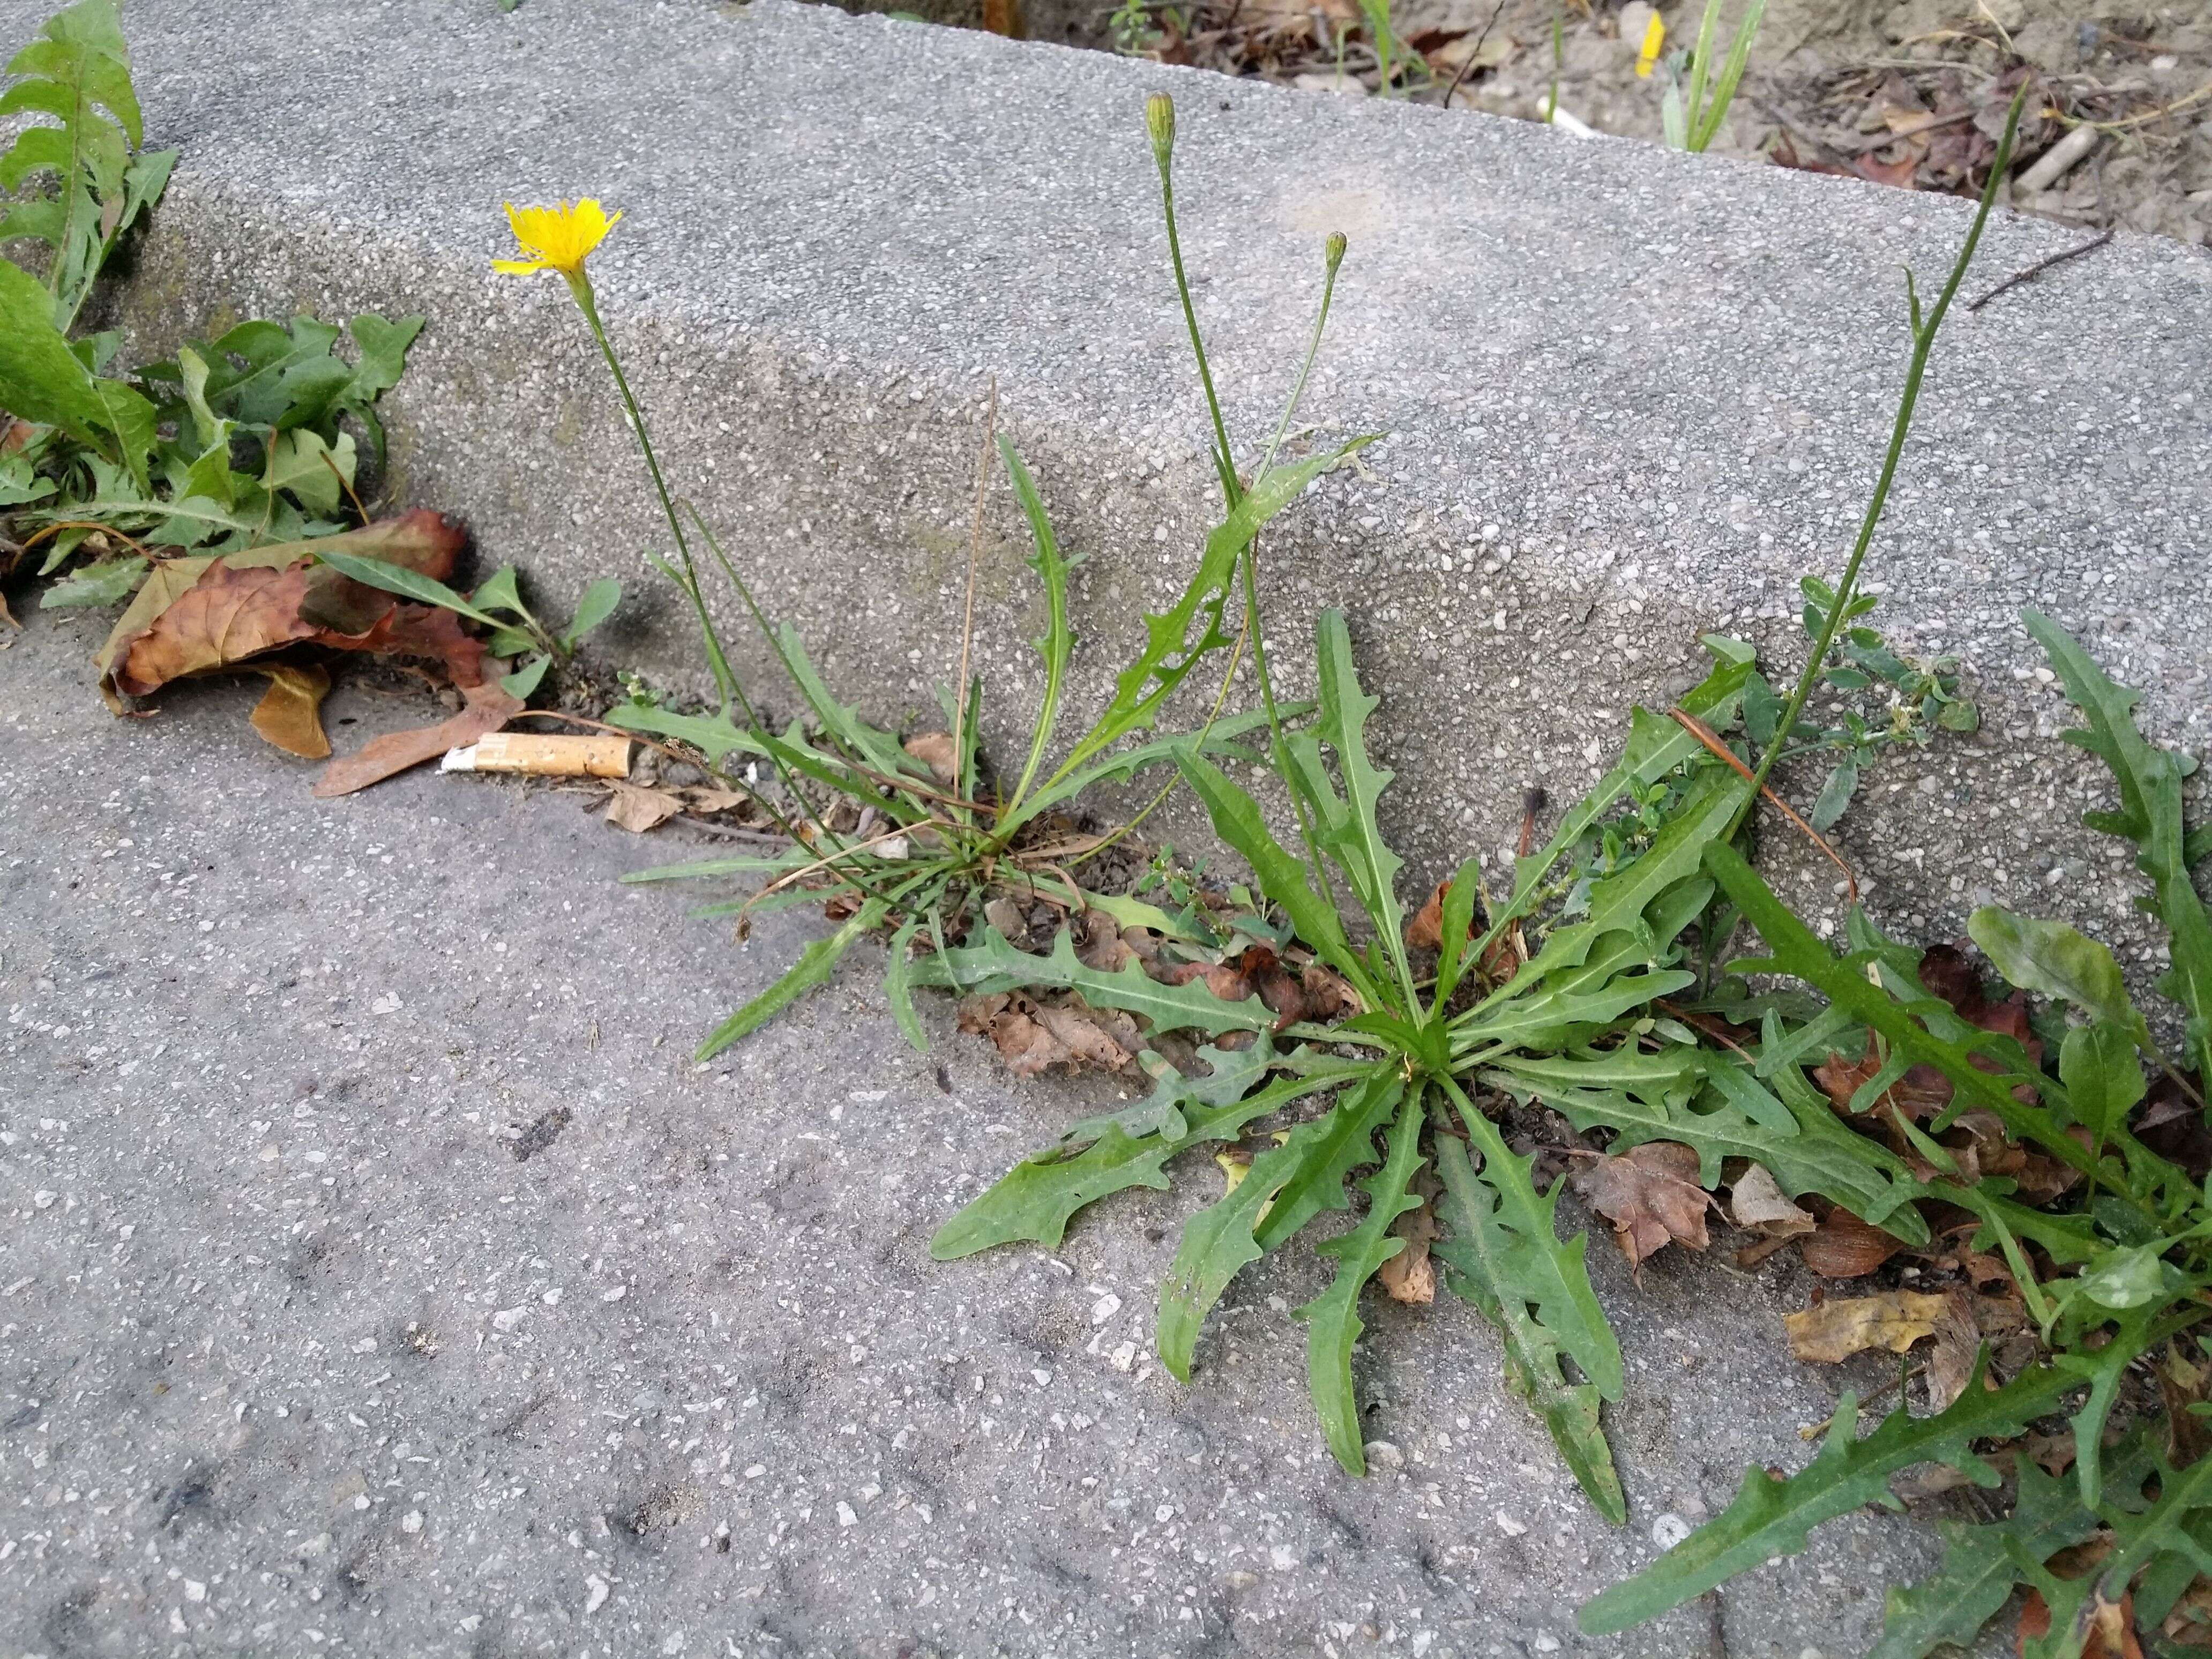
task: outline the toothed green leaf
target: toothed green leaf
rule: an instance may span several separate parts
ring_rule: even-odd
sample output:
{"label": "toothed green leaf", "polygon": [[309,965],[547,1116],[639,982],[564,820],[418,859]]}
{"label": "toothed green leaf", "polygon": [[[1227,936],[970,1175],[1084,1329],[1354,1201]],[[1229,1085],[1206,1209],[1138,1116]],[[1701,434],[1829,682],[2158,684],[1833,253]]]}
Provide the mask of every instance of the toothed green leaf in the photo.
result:
{"label": "toothed green leaf", "polygon": [[1065,929],[1056,935],[1050,955],[1038,956],[1019,951],[994,928],[985,927],[979,945],[957,947],[927,957],[914,965],[913,982],[987,994],[1021,988],[1062,988],[1074,991],[1094,1006],[1116,1008],[1146,1018],[1154,1030],[1196,1030],[1212,1036],[1229,1030],[1261,1030],[1272,1028],[1275,1017],[1255,995],[1234,1004],[1216,998],[1199,979],[1182,986],[1169,986],[1152,979],[1133,959],[1114,972],[1089,967],[1077,957],[1071,936]]}
{"label": "toothed green leaf", "polygon": [[1367,913],[1375,934],[1388,954],[1408,1003],[1415,994],[1403,943],[1404,920],[1395,884],[1402,863],[1382,836],[1379,822],[1379,800],[1395,775],[1373,764],[1366,749],[1365,724],[1381,700],[1364,692],[1358,681],[1346,621],[1341,611],[1323,611],[1316,627],[1319,678],[1320,734],[1334,753],[1345,808],[1341,821],[1322,830],[1318,839],[1342,871]]}
{"label": "toothed green leaf", "polygon": [[1114,1192],[1140,1186],[1164,1190],[1170,1185],[1164,1167],[1176,1155],[1206,1142],[1234,1140],[1249,1121],[1343,1079],[1340,1072],[1287,1077],[1250,1094],[1180,1114],[1177,1130],[1133,1134],[1118,1124],[1109,1122],[1091,1142],[1077,1152],[1065,1140],[1032,1154],[944,1224],[930,1243],[931,1254],[939,1261],[964,1256],[1001,1243],[1030,1239],[1057,1250],[1073,1215],[1087,1205]]}
{"label": "toothed green leaf", "polygon": [[1163,1285],[1154,1344],[1164,1366],[1180,1380],[1188,1381],[1195,1341],[1204,1318],[1237,1272],[1272,1248],[1255,1237],[1283,1190],[1297,1182],[1308,1197],[1307,1219],[1322,1207],[1321,1191],[1334,1187],[1336,1207],[1343,1207],[1342,1184],[1352,1169],[1373,1161],[1372,1136],[1395,1108],[1404,1087],[1393,1071],[1371,1071],[1346,1090],[1328,1114],[1295,1127],[1284,1143],[1256,1156],[1237,1188],[1186,1222],[1174,1262]]}
{"label": "toothed green leaf", "polygon": [[1984,1623],[2004,1607],[2020,1577],[2014,1551],[2039,1562],[2093,1535],[2102,1522],[2081,1504],[2073,1484],[2045,1474],[2030,1456],[2017,1457],[2018,1493],[2012,1514],[1990,1524],[1974,1525],[1948,1521],[1937,1523],[1946,1547],[1938,1571],[1910,1587],[1892,1587],[1887,1595],[1882,1638],[1868,1659],[1923,1659],[1938,1646],[1971,1647]]}
{"label": "toothed green leaf", "polygon": [[1472,1104],[1455,1082],[1439,1079],[1481,1161],[1480,1178],[1498,1198],[1494,1223],[1507,1241],[1498,1253],[1504,1279],[1606,1401],[1618,1401],[1625,1393],[1625,1370],[1619,1345],[1589,1282],[1586,1261],[1587,1233],[1563,1242],[1557,1237],[1556,1212],[1565,1182],[1556,1182],[1548,1194],[1539,1194],[1529,1175],[1534,1158],[1514,1155],[1494,1124]]}
{"label": "toothed green leaf", "polygon": [[1390,1134],[1385,1164],[1361,1184],[1372,1200],[1365,1218],[1351,1232],[1316,1245],[1316,1254],[1337,1261],[1336,1273],[1327,1291],[1296,1310],[1296,1316],[1308,1322],[1309,1388],[1331,1450],[1344,1468],[1358,1476],[1367,1472],[1352,1371],[1352,1351],[1364,1327],[1357,1309],[1364,1285],[1385,1262],[1402,1251],[1406,1240],[1389,1232],[1395,1218],[1419,1206],[1421,1200],[1407,1188],[1424,1161],[1419,1151],[1423,1120],[1419,1091],[1407,1091]]}
{"label": "toothed green leaf", "polygon": [[1940,1462],[1961,1471],[1983,1486],[1997,1485],[1999,1474],[1972,1450],[1977,1439],[2021,1434],[2033,1419],[2047,1413],[2074,1380],[2064,1371],[2048,1367],[2032,1367],[1998,1391],[1984,1388],[1984,1354],[1956,1402],[1937,1416],[1917,1419],[1901,1407],[1864,1438],[1856,1437],[1857,1396],[1847,1389],[1838,1401],[1832,1430],[1814,1461],[1797,1474],[1780,1479],[1753,1465],[1729,1509],[1634,1577],[1604,1591],[1581,1608],[1577,1623],[1585,1635],[1613,1634],[1665,1612],[1771,1559],[1802,1552],[1814,1527],[1870,1503],[1896,1505],[1887,1484],[1893,1476],[1923,1462]]}
{"label": "toothed green leaf", "polygon": [[1435,1139],[1437,1170],[1444,1189],[1437,1207],[1449,1234],[1431,1245],[1432,1253],[1447,1266],[1447,1287],[1475,1307],[1501,1334],[1508,1384],[1544,1419],[1557,1448],[1594,1506],[1615,1526],[1627,1520],[1625,1496],[1600,1419],[1600,1396],[1594,1384],[1569,1382],[1560,1369],[1560,1340],[1531,1315],[1532,1291],[1522,1287],[1514,1271],[1519,1242],[1498,1220],[1499,1193],[1475,1174],[1462,1141],[1441,1132]]}

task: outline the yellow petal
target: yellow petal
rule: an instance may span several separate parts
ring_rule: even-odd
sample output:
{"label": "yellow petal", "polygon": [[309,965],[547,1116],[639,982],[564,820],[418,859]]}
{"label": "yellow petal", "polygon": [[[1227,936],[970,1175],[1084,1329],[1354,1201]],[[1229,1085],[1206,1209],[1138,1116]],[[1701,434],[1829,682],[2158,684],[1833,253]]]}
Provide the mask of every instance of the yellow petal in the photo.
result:
{"label": "yellow petal", "polygon": [[496,271],[505,274],[527,275],[551,268],[548,262],[542,258],[528,260],[495,259],[492,262]]}

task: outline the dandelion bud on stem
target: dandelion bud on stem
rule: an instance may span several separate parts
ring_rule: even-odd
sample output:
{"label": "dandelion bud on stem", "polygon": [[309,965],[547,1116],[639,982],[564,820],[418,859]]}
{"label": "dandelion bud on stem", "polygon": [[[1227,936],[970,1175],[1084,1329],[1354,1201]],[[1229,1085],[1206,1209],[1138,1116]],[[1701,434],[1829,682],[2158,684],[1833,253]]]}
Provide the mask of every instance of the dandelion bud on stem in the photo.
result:
{"label": "dandelion bud on stem", "polygon": [[1327,274],[1333,278],[1340,264],[1347,248],[1347,239],[1342,232],[1333,232],[1327,238],[1324,247]]}
{"label": "dandelion bud on stem", "polygon": [[1163,169],[1169,165],[1174,144],[1176,125],[1174,105],[1171,97],[1164,94],[1154,94],[1147,99],[1146,108],[1146,125],[1157,161]]}

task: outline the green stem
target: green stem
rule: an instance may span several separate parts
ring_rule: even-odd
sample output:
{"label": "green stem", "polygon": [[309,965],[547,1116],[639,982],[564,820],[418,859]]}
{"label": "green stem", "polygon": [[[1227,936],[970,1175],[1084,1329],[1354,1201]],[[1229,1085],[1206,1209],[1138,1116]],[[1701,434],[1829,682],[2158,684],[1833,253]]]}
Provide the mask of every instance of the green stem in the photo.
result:
{"label": "green stem", "polygon": [[2022,108],[2033,82],[2024,82],[2014,100],[1972,228],[1936,304],[1922,322],[1916,295],[1914,299],[1914,348],[1881,471],[1824,626],[1753,777],[1752,787],[1723,841],[1731,840],[1756,804],[1808,701],[1854,596],[1859,574],[1884,510],[1911,423],[1923,374],[1937,332],[1971,263],[2008,167]]}
{"label": "green stem", "polygon": [[1170,159],[1163,155],[1157,159],[1173,270],[1182,309],[1205,393],[1215,437],[1215,463],[1229,509],[1234,511],[1243,494],[1234,467],[1233,456],[1196,319],[1179,242]]}
{"label": "green stem", "polygon": [[674,541],[684,573],[681,584],[699,621],[724,714],[727,715],[733,702],[743,702],[743,694],[704,602],[693,557],[650,437],[646,421],[599,315],[588,277],[580,269],[572,275],[565,272],[573,295],[605,361],[623,400]]}

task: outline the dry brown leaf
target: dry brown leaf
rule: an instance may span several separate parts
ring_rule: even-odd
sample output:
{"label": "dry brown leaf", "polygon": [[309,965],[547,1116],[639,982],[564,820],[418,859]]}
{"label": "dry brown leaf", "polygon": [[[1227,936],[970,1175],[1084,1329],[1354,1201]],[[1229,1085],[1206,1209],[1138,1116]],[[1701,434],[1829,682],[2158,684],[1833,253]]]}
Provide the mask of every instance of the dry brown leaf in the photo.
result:
{"label": "dry brown leaf", "polygon": [[1838,1206],[1820,1223],[1816,1231],[1804,1238],[1800,1248],[1806,1266],[1820,1277],[1836,1279],[1856,1278],[1873,1272],[1905,1247],[1902,1242]]}
{"label": "dry brown leaf", "polygon": [[1729,1213],[1738,1226],[1766,1233],[1769,1237],[1784,1237],[1812,1232],[1817,1224],[1814,1217],[1792,1201],[1782,1190],[1770,1172],[1759,1164],[1751,1163],[1732,1184],[1729,1200]]}
{"label": "dry brown leaf", "polygon": [[1431,1206],[1425,1202],[1399,1217],[1390,1229],[1392,1234],[1407,1241],[1404,1249],[1382,1263],[1376,1274],[1390,1297],[1401,1303],[1427,1305],[1434,1301],[1437,1279],[1430,1244],[1440,1234]]}
{"label": "dry brown leaf", "polygon": [[1935,1343],[1926,1363],[1925,1381],[1931,1409],[1941,1412],[1954,1403],[1966,1388],[1981,1347],[1982,1334],[1974,1300],[1965,1290],[1954,1288],[1942,1295],[1942,1311],[1935,1324]]}
{"label": "dry brown leaf", "polygon": [[1860,1297],[1831,1297],[1803,1311],[1784,1316],[1792,1354],[1800,1360],[1832,1364],[1873,1347],[1904,1353],[1917,1341],[1933,1335],[1946,1310],[1946,1297],[1941,1295],[1894,1290]]}
{"label": "dry brown leaf", "polygon": [[[2083,1609],[2085,1641],[2080,1650],[2081,1659],[2143,1659],[2143,1651],[2135,1632],[2131,1594],[2124,1594],[2118,1604],[2106,1601],[2099,1592],[2092,1592],[2090,1604]],[[2030,1644],[2049,1634],[2051,1620],[2048,1607],[2039,1591],[2029,1589],[2017,1626],[2017,1651],[2024,1656]]]}
{"label": "dry brown leaf", "polygon": [[1443,906],[1448,896],[1451,884],[1449,879],[1438,883],[1422,905],[1405,927],[1404,941],[1409,950],[1441,951],[1443,944]]}
{"label": "dry brown leaf", "polygon": [[[121,695],[145,695],[155,687],[122,684],[125,659],[218,565],[230,573],[257,570],[278,575],[302,565],[295,611],[276,643],[312,637],[322,631],[355,635],[373,629],[397,602],[391,594],[351,581],[327,566],[304,567],[304,562],[319,550],[339,550],[382,559],[443,581],[451,576],[468,540],[459,525],[428,510],[420,510],[329,538],[266,546],[240,553],[157,560],[94,659],[103,696],[113,712],[124,713]],[[149,648],[141,665],[149,672],[178,650],[174,641]]]}
{"label": "dry brown leaf", "polygon": [[231,665],[248,657],[310,637],[318,630],[298,614],[306,592],[307,570],[302,565],[276,570],[262,566],[235,567],[219,556],[123,651],[112,672],[115,689],[125,696],[143,696],[178,678]]}
{"label": "dry brown leaf", "polygon": [[696,814],[709,814],[745,808],[750,805],[751,798],[744,793],[708,786],[690,786],[678,790],[687,811]]}
{"label": "dry brown leaf", "polygon": [[1299,976],[1309,1018],[1323,1023],[1364,1012],[1348,981],[1334,971],[1316,962],[1305,965]]}
{"label": "dry brown leaf", "polygon": [[1078,915],[1070,924],[1076,955],[1085,966],[1104,972],[1119,972],[1135,955],[1130,945],[1124,941],[1116,920],[1102,909],[1093,908]]}
{"label": "dry brown leaf", "polygon": [[1042,1004],[1020,993],[970,996],[959,1005],[958,1024],[962,1030],[989,1036],[1012,1070],[1022,1076],[1036,1076],[1054,1065],[1074,1066],[1085,1061],[1116,1070],[1132,1061],[1142,1043],[1127,1017],[1094,1010],[1079,1002]]}
{"label": "dry brown leaf", "polygon": [[684,810],[684,801],[671,791],[634,784],[623,780],[608,780],[610,796],[604,816],[605,821],[633,833],[642,834],[649,831]]}
{"label": "dry brown leaf", "polygon": [[492,682],[462,689],[466,705],[461,713],[436,726],[388,734],[375,738],[354,755],[336,760],[325,768],[313,790],[317,798],[331,798],[351,793],[477,740],[499,728],[525,708],[524,703]]}
{"label": "dry brown leaf", "polygon": [[273,664],[257,667],[256,671],[270,678],[270,687],[250,715],[251,725],[270,744],[308,760],[326,758],[332,750],[319,719],[320,704],[331,688],[330,676],[322,666]]}
{"label": "dry brown leaf", "polygon": [[902,746],[906,753],[924,763],[939,784],[951,786],[956,775],[956,752],[953,737],[949,732],[933,732],[920,733],[908,738]]}
{"label": "dry brown leaf", "polygon": [[1620,1156],[1606,1156],[1575,1176],[1575,1186],[1589,1203],[1614,1224],[1617,1240],[1633,1268],[1666,1244],[1675,1241],[1701,1251],[1709,1244],[1705,1215],[1709,1196],[1698,1181],[1699,1160],[1695,1150],[1677,1142],[1656,1141],[1641,1145]]}
{"label": "dry brown leaf", "polygon": [[437,664],[454,686],[465,690],[492,678],[498,660],[489,657],[482,641],[467,633],[459,615],[435,606],[401,603],[391,605],[368,630],[350,635],[319,629],[307,636],[312,642],[345,650],[408,657]]}

